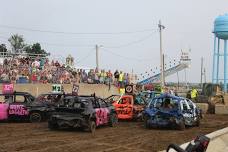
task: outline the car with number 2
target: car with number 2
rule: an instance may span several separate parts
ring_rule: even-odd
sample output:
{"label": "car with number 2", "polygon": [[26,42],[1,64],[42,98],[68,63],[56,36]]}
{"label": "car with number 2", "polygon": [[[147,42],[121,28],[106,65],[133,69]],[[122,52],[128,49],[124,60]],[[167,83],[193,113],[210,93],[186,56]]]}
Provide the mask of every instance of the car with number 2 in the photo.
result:
{"label": "car with number 2", "polygon": [[197,108],[195,104],[190,100],[182,97],[175,96],[168,94],[163,94],[152,99],[147,106],[147,107],[143,113],[144,123],[145,127],[147,128],[151,128],[156,127],[154,128],[163,127],[170,127],[175,128],[180,130],[184,130],[186,126],[199,126],[200,124],[200,120],[202,117],[201,110]]}
{"label": "car with number 2", "polygon": [[117,115],[115,109],[112,105],[108,103],[104,100],[94,95],[95,96],[68,96],[63,99],[63,103],[59,104],[55,109],[55,112],[52,113],[48,121],[48,127],[51,129],[72,128],[79,128],[84,129],[93,133],[95,132],[96,127],[103,125],[108,125],[112,127],[116,125],[118,121]]}

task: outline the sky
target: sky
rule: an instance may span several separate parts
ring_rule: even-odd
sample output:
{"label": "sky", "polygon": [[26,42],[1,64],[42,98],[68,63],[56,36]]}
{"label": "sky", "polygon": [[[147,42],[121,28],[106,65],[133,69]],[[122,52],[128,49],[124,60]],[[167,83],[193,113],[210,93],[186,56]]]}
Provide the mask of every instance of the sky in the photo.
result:
{"label": "sky", "polygon": [[[158,24],[160,19],[165,28],[162,33],[163,39],[163,51],[165,55],[165,62],[168,63],[180,60],[181,49],[187,51],[190,49],[191,67],[186,70],[187,75],[186,77],[189,82],[200,82],[200,70],[201,58],[203,56],[206,73],[206,81],[211,82],[213,43],[213,22],[218,15],[222,15],[228,12],[228,0],[15,0],[0,0],[1,4],[0,15],[0,43],[5,43],[9,49],[10,46],[7,40],[10,36],[17,33],[23,36],[27,44],[32,44],[38,41],[46,51],[51,53],[52,58],[64,61],[64,58],[70,54],[75,58],[75,66],[93,68],[96,66],[95,45],[99,45],[99,65],[101,69],[121,70],[132,73],[132,71],[140,76],[141,74],[147,77],[158,72],[158,68],[160,64],[160,56]],[[167,78],[166,81],[177,81],[177,76],[176,74]],[[184,71],[179,72],[180,81],[185,81]]]}

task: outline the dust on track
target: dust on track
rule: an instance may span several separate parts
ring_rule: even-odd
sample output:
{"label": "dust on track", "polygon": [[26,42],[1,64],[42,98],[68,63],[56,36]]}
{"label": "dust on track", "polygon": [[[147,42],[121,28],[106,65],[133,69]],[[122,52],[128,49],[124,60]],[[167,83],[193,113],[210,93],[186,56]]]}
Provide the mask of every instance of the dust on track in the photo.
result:
{"label": "dust on track", "polygon": [[153,152],[165,149],[170,143],[174,143],[181,144],[188,141],[192,139],[199,134],[207,134],[214,131],[228,126],[228,115],[206,115],[203,119],[200,127],[196,127],[188,128],[183,131],[172,130],[158,129],[152,129],[150,130],[144,129],[142,122],[119,122],[118,126],[113,128],[106,126],[98,128],[94,136],[87,132],[83,132],[78,130],[68,130],[50,131],[47,126],[47,123],[38,123],[34,124],[28,123],[0,123],[0,152],[15,152],[13,151],[22,152],[83,152],[117,152],[121,151],[130,152]]}

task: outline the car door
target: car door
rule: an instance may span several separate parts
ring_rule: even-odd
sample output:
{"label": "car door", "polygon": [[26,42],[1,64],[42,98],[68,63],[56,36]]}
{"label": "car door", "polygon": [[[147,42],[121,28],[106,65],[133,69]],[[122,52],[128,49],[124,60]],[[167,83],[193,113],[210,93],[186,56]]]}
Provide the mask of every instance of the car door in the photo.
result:
{"label": "car door", "polygon": [[0,97],[0,120],[7,120],[8,118],[8,117],[9,113],[8,115],[9,105],[12,101],[13,103],[13,95],[9,94],[1,94]]}
{"label": "car door", "polygon": [[197,116],[196,106],[191,100],[187,99],[186,100],[190,108],[190,110],[193,116],[194,120],[198,117]]}
{"label": "car door", "polygon": [[110,111],[108,108],[108,104],[103,100],[104,99],[98,98],[98,102],[100,106],[100,115],[99,116],[100,120],[100,124],[104,124],[108,123],[108,119],[110,118],[108,118]]}
{"label": "car door", "polygon": [[119,117],[123,119],[126,119],[133,118],[133,103],[134,105],[133,97],[129,96],[123,96],[116,106],[116,109],[118,116]]}
{"label": "car door", "polygon": [[24,118],[29,115],[29,113],[26,106],[28,101],[26,100],[28,100],[26,96],[21,94],[15,94],[14,97],[13,102],[9,104],[9,118],[16,119]]}
{"label": "car door", "polygon": [[102,114],[103,116],[102,110],[99,103],[98,98],[95,98],[93,102],[93,106],[95,110],[96,116],[96,126],[102,125],[103,123],[103,119]]}
{"label": "car door", "polygon": [[187,125],[191,125],[194,119],[194,116],[193,112],[190,107],[187,101],[186,100],[182,100],[181,103],[182,111],[183,117],[184,115],[185,122]]}

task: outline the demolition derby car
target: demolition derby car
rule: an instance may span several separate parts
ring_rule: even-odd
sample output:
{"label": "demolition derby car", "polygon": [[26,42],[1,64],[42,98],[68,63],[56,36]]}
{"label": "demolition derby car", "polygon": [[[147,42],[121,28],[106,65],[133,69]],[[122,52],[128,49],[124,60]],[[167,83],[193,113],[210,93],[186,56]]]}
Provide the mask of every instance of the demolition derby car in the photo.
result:
{"label": "demolition derby car", "polygon": [[161,96],[161,92],[146,90],[148,91],[143,91],[138,93],[137,96],[144,99],[147,104],[148,104],[149,101],[155,97],[159,96],[160,94]]}
{"label": "demolition derby car", "polygon": [[118,119],[124,119],[133,120],[131,119],[137,120],[141,120],[142,118],[142,111],[144,110],[146,103],[144,99],[138,96],[134,97],[133,95],[121,95],[123,96],[117,95],[113,95],[105,99],[109,102],[112,103],[115,108],[115,109],[117,113]]}
{"label": "demolition derby car", "polygon": [[143,111],[144,124],[146,128],[157,127],[169,127],[176,128],[180,130],[186,129],[185,128],[185,126],[200,126],[201,112],[191,100],[185,98],[169,95],[171,94],[163,94],[163,95],[156,97],[150,101],[150,102],[144,112]]}
{"label": "demolition derby car", "polygon": [[14,92],[12,93],[4,93],[0,94],[0,121],[11,120],[18,120],[27,119],[31,119],[36,112],[35,111],[31,111],[30,106],[31,103],[34,102],[35,98],[30,94],[26,92]]}
{"label": "demolition derby car", "polygon": [[18,92],[14,91],[13,93],[6,93],[0,94],[0,121],[9,121],[14,120],[12,121],[23,120],[28,120],[31,122],[39,122],[48,118],[50,112],[54,111],[56,109],[54,109],[61,100],[66,96],[72,96],[67,94],[61,93],[52,93],[42,94],[40,95],[36,98],[30,94],[26,92]]}
{"label": "demolition derby car", "polygon": [[66,128],[64,127],[82,128],[87,130],[93,133],[95,130],[97,126],[104,125],[114,126],[117,124],[118,120],[114,107],[106,102],[102,99],[95,96],[68,96],[63,99],[63,103],[59,105],[51,115],[48,122],[48,127],[51,129]]}

